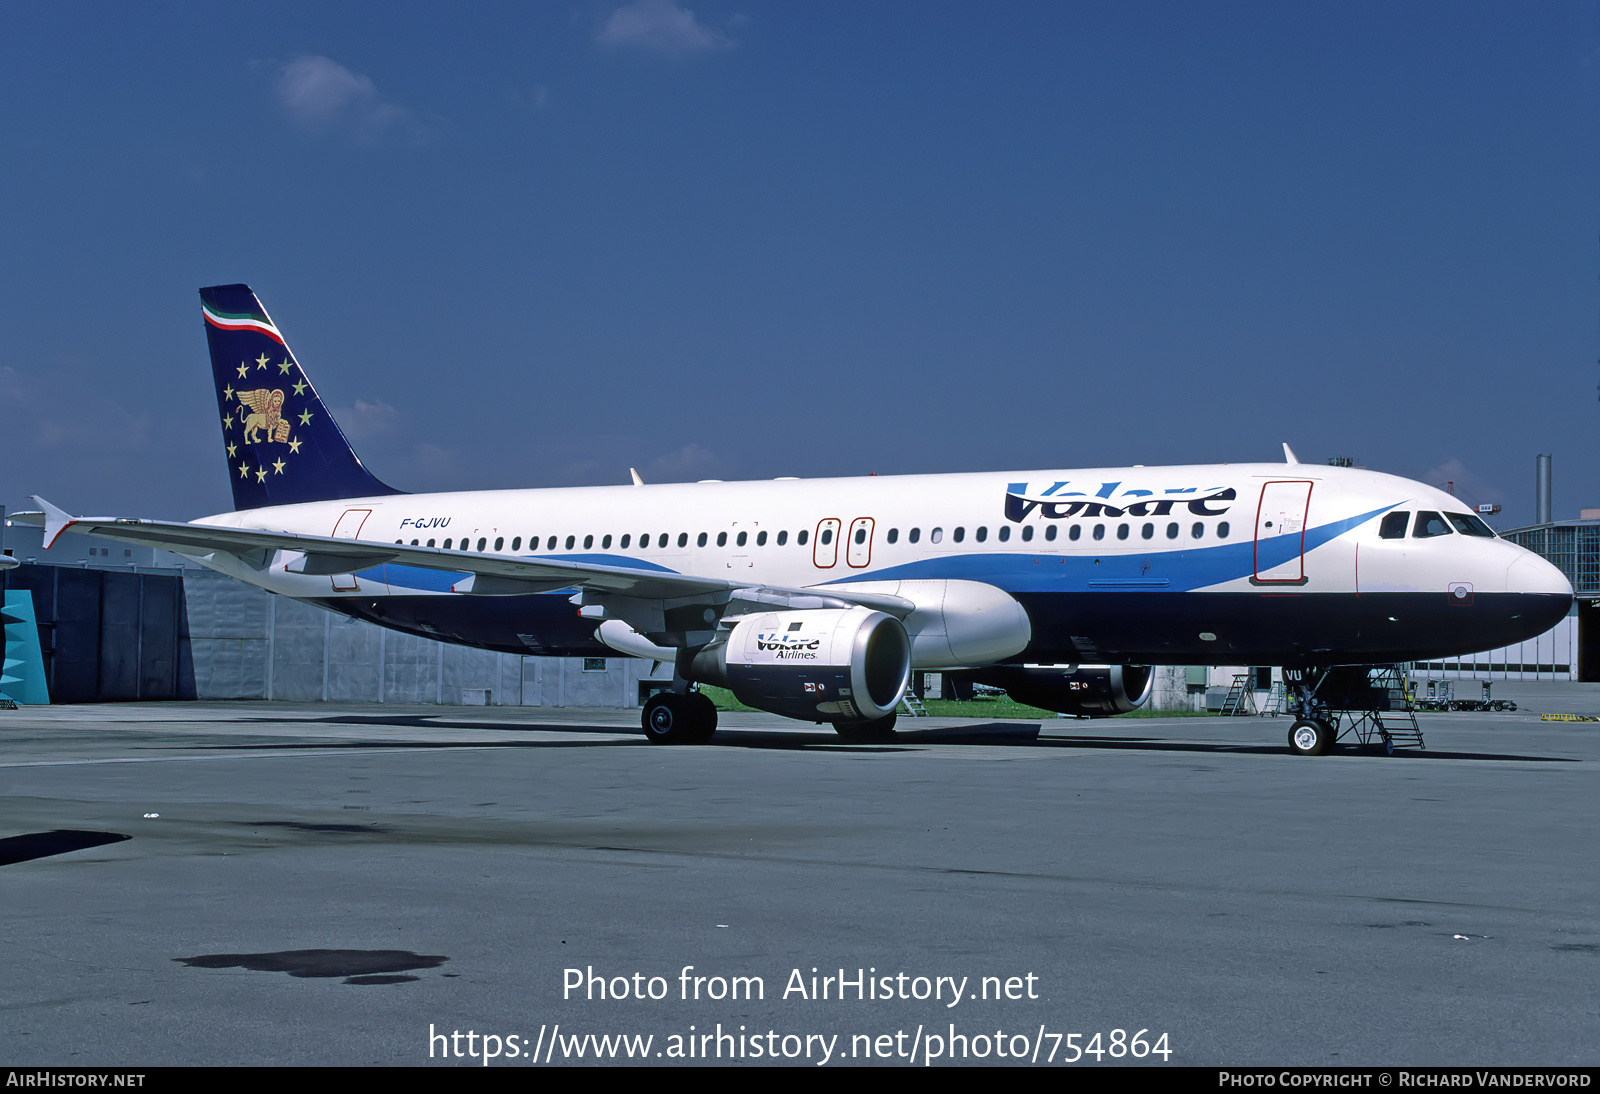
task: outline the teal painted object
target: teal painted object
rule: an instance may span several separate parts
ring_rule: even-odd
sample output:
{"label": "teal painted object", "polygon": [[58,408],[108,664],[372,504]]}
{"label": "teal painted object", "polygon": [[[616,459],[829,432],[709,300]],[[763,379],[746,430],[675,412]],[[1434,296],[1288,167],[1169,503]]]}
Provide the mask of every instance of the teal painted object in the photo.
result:
{"label": "teal painted object", "polygon": [[0,697],[8,698],[19,704],[34,705],[49,705],[49,698],[31,593],[25,590],[7,590],[5,594],[3,613],[0,617],[4,625],[4,654],[3,667],[0,671]]}

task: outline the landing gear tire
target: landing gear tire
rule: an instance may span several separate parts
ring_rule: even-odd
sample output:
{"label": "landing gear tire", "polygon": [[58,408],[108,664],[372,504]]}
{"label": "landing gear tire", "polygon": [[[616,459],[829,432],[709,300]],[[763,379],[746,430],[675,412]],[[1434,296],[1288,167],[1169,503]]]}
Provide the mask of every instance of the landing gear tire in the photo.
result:
{"label": "landing gear tire", "polygon": [[846,741],[855,742],[885,741],[893,739],[897,715],[893,712],[876,720],[860,722],[842,722],[834,723],[835,732]]}
{"label": "landing gear tire", "polygon": [[1315,720],[1298,720],[1289,729],[1288,741],[1291,752],[1297,755],[1310,756],[1322,755],[1331,747],[1333,734],[1330,727],[1325,723]]}
{"label": "landing gear tire", "polygon": [[643,709],[641,721],[645,735],[652,743],[667,744],[702,743],[710,739],[716,728],[716,710],[709,699],[697,693],[683,694],[661,692],[651,697]]}
{"label": "landing gear tire", "polygon": [[690,743],[705,743],[711,740],[717,729],[718,714],[715,705],[710,698],[699,692],[693,692],[687,698],[693,721],[693,730],[689,739]]}

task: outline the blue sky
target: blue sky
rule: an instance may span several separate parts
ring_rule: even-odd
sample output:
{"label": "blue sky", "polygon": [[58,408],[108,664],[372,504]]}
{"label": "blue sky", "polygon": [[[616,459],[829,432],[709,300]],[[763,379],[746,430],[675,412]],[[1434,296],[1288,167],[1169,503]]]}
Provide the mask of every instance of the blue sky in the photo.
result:
{"label": "blue sky", "polygon": [[1531,521],[1535,454],[1554,453],[1557,516],[1600,504],[1600,207],[1600,3],[1526,4],[787,4],[616,0],[573,4],[63,4],[10,6],[0,48],[0,393],[6,421],[1,501],[15,510],[34,492],[77,512],[188,518],[230,507],[196,288],[235,280],[252,284],[378,477],[407,490],[622,483],[635,465],[652,481],[1273,460],[1286,439],[1308,463],[1339,455],[1506,505],[1500,528]]}

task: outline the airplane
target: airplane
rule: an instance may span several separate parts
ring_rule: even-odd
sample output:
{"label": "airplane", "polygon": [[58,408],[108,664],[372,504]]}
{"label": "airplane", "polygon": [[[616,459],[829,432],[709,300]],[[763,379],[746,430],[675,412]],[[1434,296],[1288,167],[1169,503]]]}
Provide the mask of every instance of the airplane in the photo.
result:
{"label": "airplane", "polygon": [[1557,567],[1499,536],[1450,493],[1366,469],[1300,464],[1286,443],[1285,462],[646,485],[634,471],[631,485],[412,494],[385,485],[364,466],[252,289],[239,283],[200,289],[234,510],[190,522],[76,517],[36,497],[40,512],[13,517],[44,526],[47,544],[67,530],[169,550],[255,586],[403,632],[507,653],[564,656],[628,655],[673,664],[673,685],[647,702],[640,721],[653,743],[703,743],[716,731],[716,708],[698,687],[725,686],[747,707],[830,725],[851,741],[888,737],[914,670],[957,672],[1047,710],[1095,717],[1130,712],[1147,697],[1154,664],[1283,665],[1295,696],[1291,751],[1321,755],[1338,737],[1316,695],[1318,673],[1331,667],[1429,660],[1507,645],[1543,633],[1569,612],[1573,590]]}

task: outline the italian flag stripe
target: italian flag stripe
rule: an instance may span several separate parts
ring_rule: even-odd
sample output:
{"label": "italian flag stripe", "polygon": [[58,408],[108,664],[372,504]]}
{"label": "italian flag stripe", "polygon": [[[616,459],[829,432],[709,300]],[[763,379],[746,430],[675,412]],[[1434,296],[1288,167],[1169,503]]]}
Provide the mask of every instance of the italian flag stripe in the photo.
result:
{"label": "italian flag stripe", "polygon": [[206,322],[220,329],[233,331],[254,330],[264,334],[286,347],[283,339],[269,321],[252,315],[231,315],[215,312],[203,304],[202,309]]}

